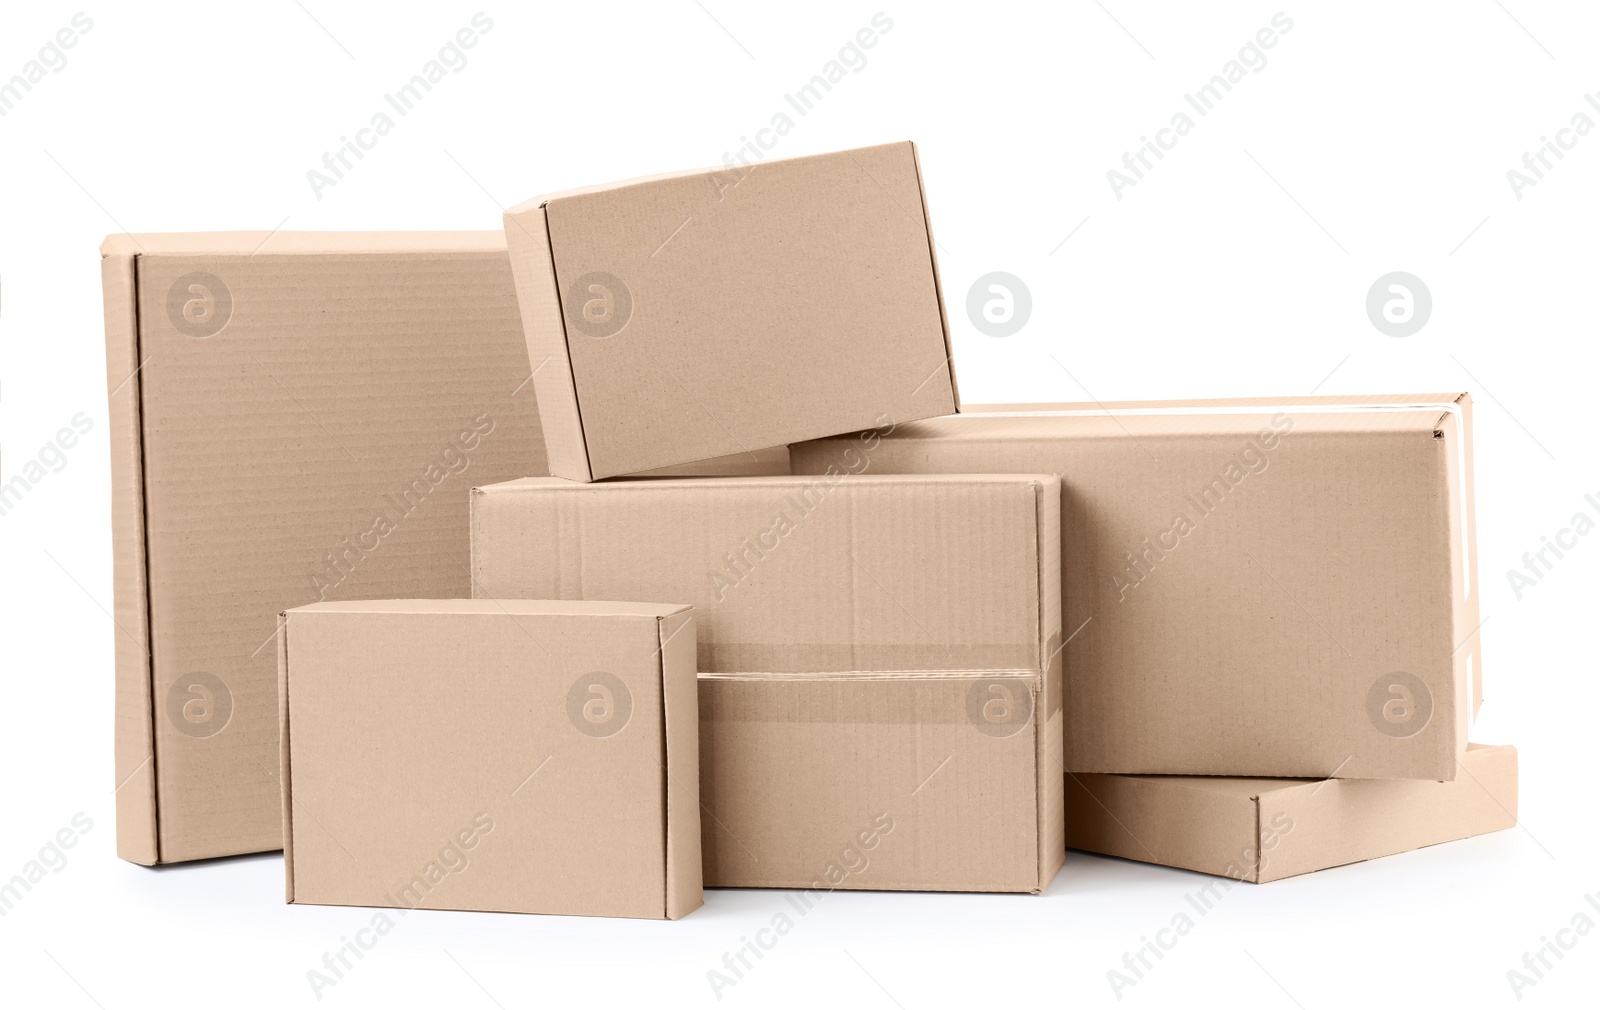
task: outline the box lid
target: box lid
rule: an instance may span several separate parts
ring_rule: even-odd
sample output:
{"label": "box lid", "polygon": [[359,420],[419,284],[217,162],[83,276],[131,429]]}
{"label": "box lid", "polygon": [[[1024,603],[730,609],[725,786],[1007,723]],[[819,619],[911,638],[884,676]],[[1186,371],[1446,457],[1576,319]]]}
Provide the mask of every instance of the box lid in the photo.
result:
{"label": "box lid", "polygon": [[406,599],[315,604],[287,611],[278,649],[286,895],[291,903],[371,905],[404,913],[416,907],[677,918],[701,904],[693,609],[683,604]]}

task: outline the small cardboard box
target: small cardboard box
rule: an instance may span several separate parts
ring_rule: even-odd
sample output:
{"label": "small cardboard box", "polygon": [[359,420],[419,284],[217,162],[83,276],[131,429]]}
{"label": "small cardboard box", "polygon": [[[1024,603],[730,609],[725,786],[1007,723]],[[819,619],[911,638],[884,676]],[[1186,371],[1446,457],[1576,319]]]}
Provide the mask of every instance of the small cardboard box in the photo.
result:
{"label": "small cardboard box", "polygon": [[466,502],[471,485],[542,472],[542,445],[508,257],[502,233],[277,233],[114,235],[102,247],[109,401],[116,651],[117,850],[122,859],[153,864],[281,848],[273,636],[283,609],[321,600],[401,596],[469,596]]}
{"label": "small cardboard box", "polygon": [[505,224],[552,474],[583,482],[864,428],[885,417],[933,417],[955,410],[954,378],[922,185],[914,145],[900,143],[836,153],[656,177],[533,199],[506,212]]}
{"label": "small cardboard box", "polygon": [[1260,883],[1509,828],[1517,822],[1517,751],[1512,747],[1471,744],[1461,762],[1462,775],[1451,781],[1324,779],[1320,780],[1068,774],[1066,785],[1068,847]]}
{"label": "small cardboard box", "polygon": [[876,477],[837,473],[816,478],[772,477],[577,483],[546,477],[480,488],[473,501],[473,564],[478,593],[557,598],[636,596],[685,600],[695,606],[699,630],[702,832],[707,886],[1040,891],[1065,858],[1060,810],[1059,595],[1059,481],[1053,476]]}
{"label": "small cardboard box", "polygon": [[874,473],[966,472],[979,469],[1062,474],[1066,740],[1066,767],[1071,772],[1453,779],[1481,691],[1471,482],[1470,399],[1455,393],[1438,395],[967,407],[959,414],[790,447],[795,473],[819,473],[849,455]]}
{"label": "small cardboard box", "polygon": [[378,906],[404,914],[417,907],[677,919],[702,905],[697,769],[694,614],[686,605],[508,600],[393,600],[318,604],[287,611],[279,648],[282,806],[287,898],[290,903]]}

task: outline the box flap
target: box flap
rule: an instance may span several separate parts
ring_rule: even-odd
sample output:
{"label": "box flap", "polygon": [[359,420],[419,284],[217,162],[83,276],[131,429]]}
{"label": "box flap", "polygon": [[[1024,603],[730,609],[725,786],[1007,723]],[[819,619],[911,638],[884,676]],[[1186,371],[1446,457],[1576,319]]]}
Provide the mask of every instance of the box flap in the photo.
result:
{"label": "box flap", "polygon": [[579,608],[485,599],[475,609],[401,601],[358,608],[304,607],[286,612],[283,645],[286,767],[292,771],[288,847],[291,900],[300,903],[442,908],[658,918],[685,914],[699,903],[693,846],[673,832],[668,772],[690,792],[695,726],[669,713],[669,690],[679,703],[693,687],[693,670],[662,628],[692,637],[693,615],[683,607]]}
{"label": "box flap", "polygon": [[702,674],[700,678],[702,833],[708,886],[797,888],[802,909],[833,888],[1039,892],[1041,866],[1051,864],[1039,849],[1042,835],[1037,791],[1038,671],[959,671],[847,673]]}
{"label": "box flap", "polygon": [[704,672],[1026,668],[1040,663],[1039,577],[1020,582],[1014,573],[1039,571],[1040,493],[1059,497],[1059,479],[1050,475],[969,475],[909,476],[840,475],[578,483],[551,478],[520,480],[478,489],[472,503],[475,591],[480,594],[547,599],[594,597],[671,598],[694,604],[700,631],[699,669]]}
{"label": "box flap", "polygon": [[658,632],[663,698],[662,756],[665,859],[665,917],[679,919],[703,904],[703,873],[700,824],[699,728],[696,671],[696,627],[692,609],[687,607],[658,619]]}

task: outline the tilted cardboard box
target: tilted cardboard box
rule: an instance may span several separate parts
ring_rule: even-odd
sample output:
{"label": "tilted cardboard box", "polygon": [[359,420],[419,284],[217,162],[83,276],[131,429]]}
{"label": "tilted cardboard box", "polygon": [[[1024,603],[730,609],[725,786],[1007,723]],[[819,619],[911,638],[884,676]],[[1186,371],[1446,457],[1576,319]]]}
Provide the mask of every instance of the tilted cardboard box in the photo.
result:
{"label": "tilted cardboard box", "polygon": [[1058,481],[1054,476],[874,477],[838,473],[816,478],[770,477],[581,484],[545,477],[478,489],[472,507],[475,593],[503,596],[667,598],[694,604],[699,630],[702,831],[707,885],[813,888],[1039,891],[1065,859],[1060,804]]}
{"label": "tilted cardboard box", "polygon": [[932,417],[955,410],[954,380],[921,179],[914,145],[901,143],[821,155],[669,175],[542,197],[512,208],[504,217],[552,474],[583,481],[755,450],[874,425],[880,417]]}
{"label": "tilted cardboard box", "polygon": [[1469,745],[1461,765],[1462,775],[1453,781],[1223,778],[1176,776],[1068,775],[1066,783],[1068,847],[1260,883],[1513,827],[1517,809],[1517,751],[1511,746]]}
{"label": "tilted cardboard box", "polygon": [[401,916],[418,907],[676,919],[702,905],[697,769],[694,616],[690,607],[674,604],[500,600],[394,600],[316,604],[287,611],[279,648],[282,806],[287,898],[290,903],[378,906]]}
{"label": "tilted cardboard box", "polygon": [[1464,393],[1447,395],[965,407],[963,414],[790,446],[796,473],[820,472],[849,454],[871,473],[1005,471],[1061,473],[1064,589],[1066,768],[1072,772],[1453,779],[1481,690],[1470,462],[1470,401]]}
{"label": "tilted cardboard box", "polygon": [[111,236],[102,247],[111,443],[116,646],[117,853],[145,865],[280,848],[274,636],[281,610],[317,600],[401,596],[469,596],[467,498],[471,485],[542,471],[542,445],[508,258],[501,233],[276,233]]}

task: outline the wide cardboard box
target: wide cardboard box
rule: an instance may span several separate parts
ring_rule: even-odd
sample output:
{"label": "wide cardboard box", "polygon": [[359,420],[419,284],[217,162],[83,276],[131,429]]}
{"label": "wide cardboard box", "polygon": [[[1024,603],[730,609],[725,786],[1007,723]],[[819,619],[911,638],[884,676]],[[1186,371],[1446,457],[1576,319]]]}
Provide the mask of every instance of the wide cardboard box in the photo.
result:
{"label": "wide cardboard box", "polygon": [[115,606],[117,847],[122,858],[150,864],[280,848],[274,639],[281,610],[323,599],[469,596],[467,497],[472,484],[542,472],[542,444],[508,257],[498,233],[275,233],[113,235],[102,247],[111,445]]}
{"label": "wide cardboard box", "polygon": [[884,417],[933,417],[955,410],[954,377],[916,148],[900,143],[829,154],[668,175],[541,197],[512,208],[504,218],[552,475],[585,481],[759,449],[866,427]]}
{"label": "wide cardboard box", "polygon": [[1237,778],[1068,774],[1066,784],[1068,847],[1260,883],[1513,827],[1517,820],[1517,751],[1512,747],[1471,744],[1463,757],[1460,776],[1453,781]]}
{"label": "wide cardboard box", "polygon": [[958,416],[881,426],[856,436],[790,446],[796,473],[816,473],[851,459],[853,469],[881,474],[986,471],[1048,472],[1062,475],[1065,667],[1066,767],[1071,772],[1453,779],[1481,690],[1470,455],[1470,401],[1465,394],[967,407]]}
{"label": "wide cardboard box", "polygon": [[1065,858],[1060,808],[1059,618],[1059,481],[1053,476],[876,477],[836,473],[815,478],[773,477],[578,483],[545,477],[478,489],[472,508],[475,593],[544,598],[662,598],[692,603],[699,627],[702,831],[707,885],[812,888],[1039,891]]}
{"label": "wide cardboard box", "polygon": [[694,614],[682,604],[501,600],[391,600],[316,604],[288,611],[278,646],[283,830],[287,897],[289,903],[378,906],[403,916],[416,907],[676,919],[702,905],[697,772]]}

